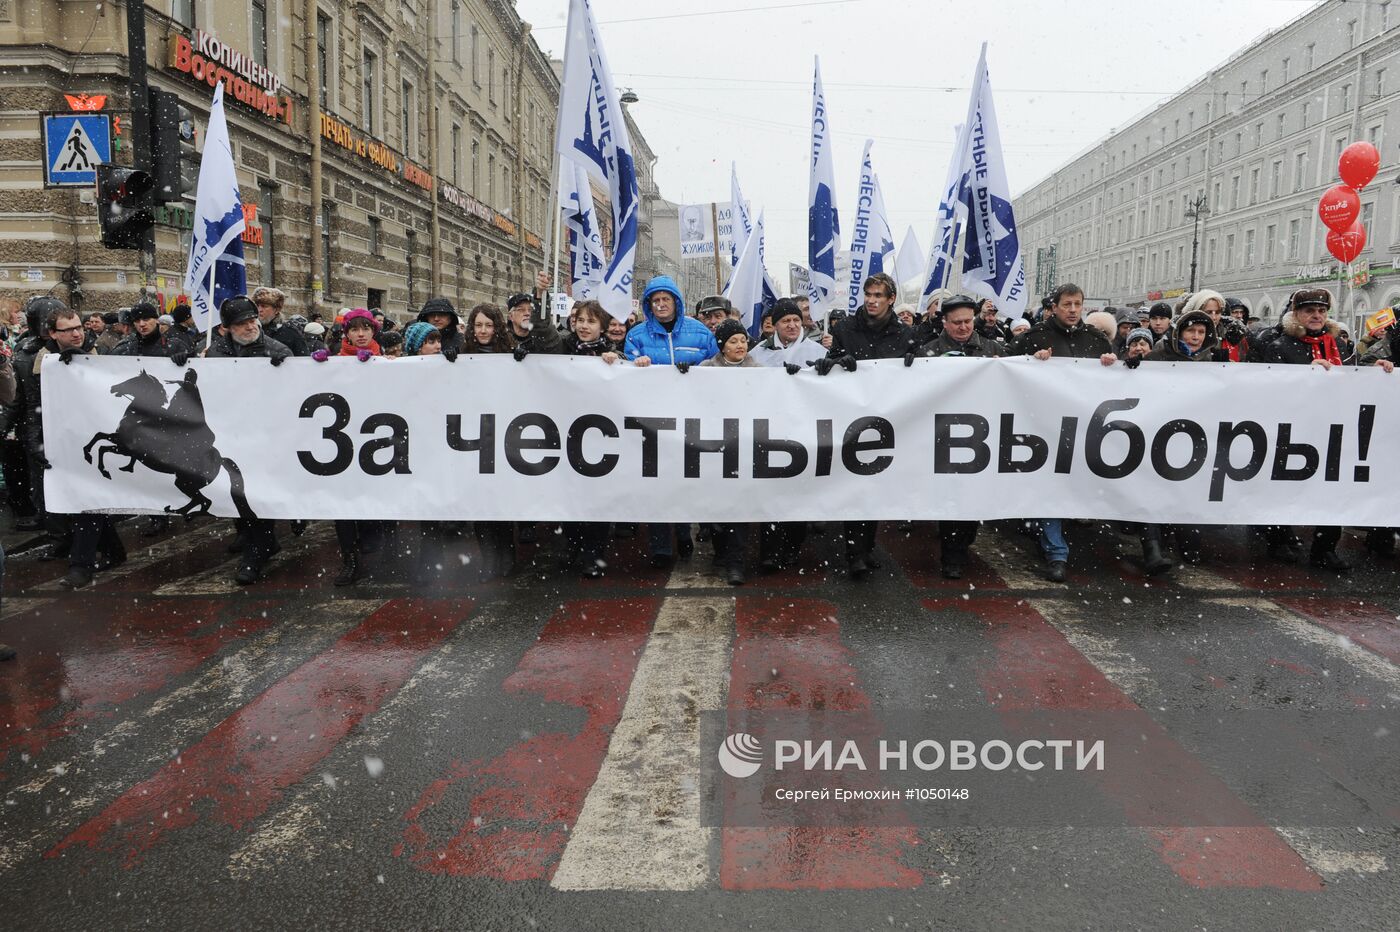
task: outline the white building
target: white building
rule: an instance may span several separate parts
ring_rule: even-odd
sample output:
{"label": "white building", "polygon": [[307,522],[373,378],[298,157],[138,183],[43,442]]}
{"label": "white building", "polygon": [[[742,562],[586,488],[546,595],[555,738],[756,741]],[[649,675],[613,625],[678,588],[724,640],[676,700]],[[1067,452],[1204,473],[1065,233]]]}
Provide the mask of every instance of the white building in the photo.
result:
{"label": "white building", "polygon": [[[1400,189],[1396,182],[1396,144],[1400,135],[1400,3],[1330,0],[1256,41],[1184,90],[1099,142],[1014,201],[1028,277],[1041,294],[1063,281],[1079,283],[1092,302],[1131,305],[1181,296],[1190,286],[1193,244],[1192,204],[1208,208],[1200,220],[1196,284],[1240,298],[1267,321],[1277,316],[1290,292],[1304,282],[1328,282],[1338,297],[1338,317],[1349,321],[1400,302],[1400,274],[1393,262],[1400,249]],[[1361,193],[1368,245],[1353,267],[1353,288],[1338,282],[1342,269],[1325,248],[1326,229],[1315,212],[1320,195],[1338,181],[1337,156],[1348,143],[1365,139],[1381,151],[1382,171]]]}

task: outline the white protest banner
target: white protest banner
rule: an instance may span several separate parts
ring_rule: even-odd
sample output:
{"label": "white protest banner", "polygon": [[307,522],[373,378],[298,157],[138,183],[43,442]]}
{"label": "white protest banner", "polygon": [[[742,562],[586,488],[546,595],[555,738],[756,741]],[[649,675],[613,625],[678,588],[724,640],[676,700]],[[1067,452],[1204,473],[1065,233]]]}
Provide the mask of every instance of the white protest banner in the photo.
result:
{"label": "white protest banner", "polygon": [[93,356],[43,366],[46,500],[55,513],[187,510],[277,518],[758,522],[768,520],[1074,518],[1191,524],[1371,524],[1400,467],[1400,376],[1373,369],[1149,362],[1134,370],[1082,360],[944,358],[868,363],[820,377],[812,370],[637,367],[586,357],[466,355],[371,361],[292,359],[275,368],[262,359],[196,361],[184,370],[165,359]]}
{"label": "white protest banner", "polygon": [[719,224],[718,241],[722,256],[728,255],[734,240],[733,212],[730,203],[712,203],[681,205],[679,209],[680,253],[683,259],[706,257],[713,258],[715,249],[715,221]]}

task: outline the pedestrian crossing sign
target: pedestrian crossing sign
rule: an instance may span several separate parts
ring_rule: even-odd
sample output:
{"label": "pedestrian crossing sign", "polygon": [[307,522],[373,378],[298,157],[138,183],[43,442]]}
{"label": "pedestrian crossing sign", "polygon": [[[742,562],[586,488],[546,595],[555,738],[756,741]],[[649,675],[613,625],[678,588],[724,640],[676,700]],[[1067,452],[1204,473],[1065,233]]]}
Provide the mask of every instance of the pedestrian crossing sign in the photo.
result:
{"label": "pedestrian crossing sign", "polygon": [[110,127],[110,117],[106,114],[83,113],[45,114],[43,119],[46,159],[45,182],[47,186],[90,186],[96,183],[96,164],[111,161],[112,151]]}

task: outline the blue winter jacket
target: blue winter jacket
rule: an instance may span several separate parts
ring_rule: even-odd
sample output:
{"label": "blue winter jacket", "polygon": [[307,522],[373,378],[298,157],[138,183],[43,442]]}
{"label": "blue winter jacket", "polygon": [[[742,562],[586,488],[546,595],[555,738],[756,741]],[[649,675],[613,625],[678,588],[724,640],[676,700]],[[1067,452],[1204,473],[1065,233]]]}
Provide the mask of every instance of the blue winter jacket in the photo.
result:
{"label": "blue winter jacket", "polygon": [[[685,316],[684,304],[679,288],[669,276],[659,276],[649,280],[643,295],[642,306],[646,319],[629,330],[625,343],[625,352],[628,359],[634,360],[641,356],[648,356],[652,363],[671,365],[679,362],[698,364],[718,354],[718,346],[710,330],[698,320]],[[670,332],[653,318],[651,304],[652,295],[663,291],[673,295],[678,313]]]}

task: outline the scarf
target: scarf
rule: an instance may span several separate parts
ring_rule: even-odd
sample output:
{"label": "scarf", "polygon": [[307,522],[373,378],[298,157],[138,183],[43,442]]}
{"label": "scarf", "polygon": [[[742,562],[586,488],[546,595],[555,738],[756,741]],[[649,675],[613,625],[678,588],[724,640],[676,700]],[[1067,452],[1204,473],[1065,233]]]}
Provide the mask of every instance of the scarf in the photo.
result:
{"label": "scarf", "polygon": [[604,353],[612,351],[612,343],[603,335],[597,339],[590,341],[576,340],[575,355],[590,356],[600,356]]}
{"label": "scarf", "polygon": [[1325,330],[1317,335],[1304,334],[1300,339],[1309,346],[1314,360],[1325,359],[1336,366],[1342,364],[1339,350],[1335,340],[1331,333]]}
{"label": "scarf", "polygon": [[[342,341],[341,348],[338,355],[343,356],[357,356],[358,352],[360,348],[355,347],[348,339]],[[364,348],[369,350],[373,355],[378,356],[382,355],[382,351],[377,341],[371,340],[370,344]]]}

